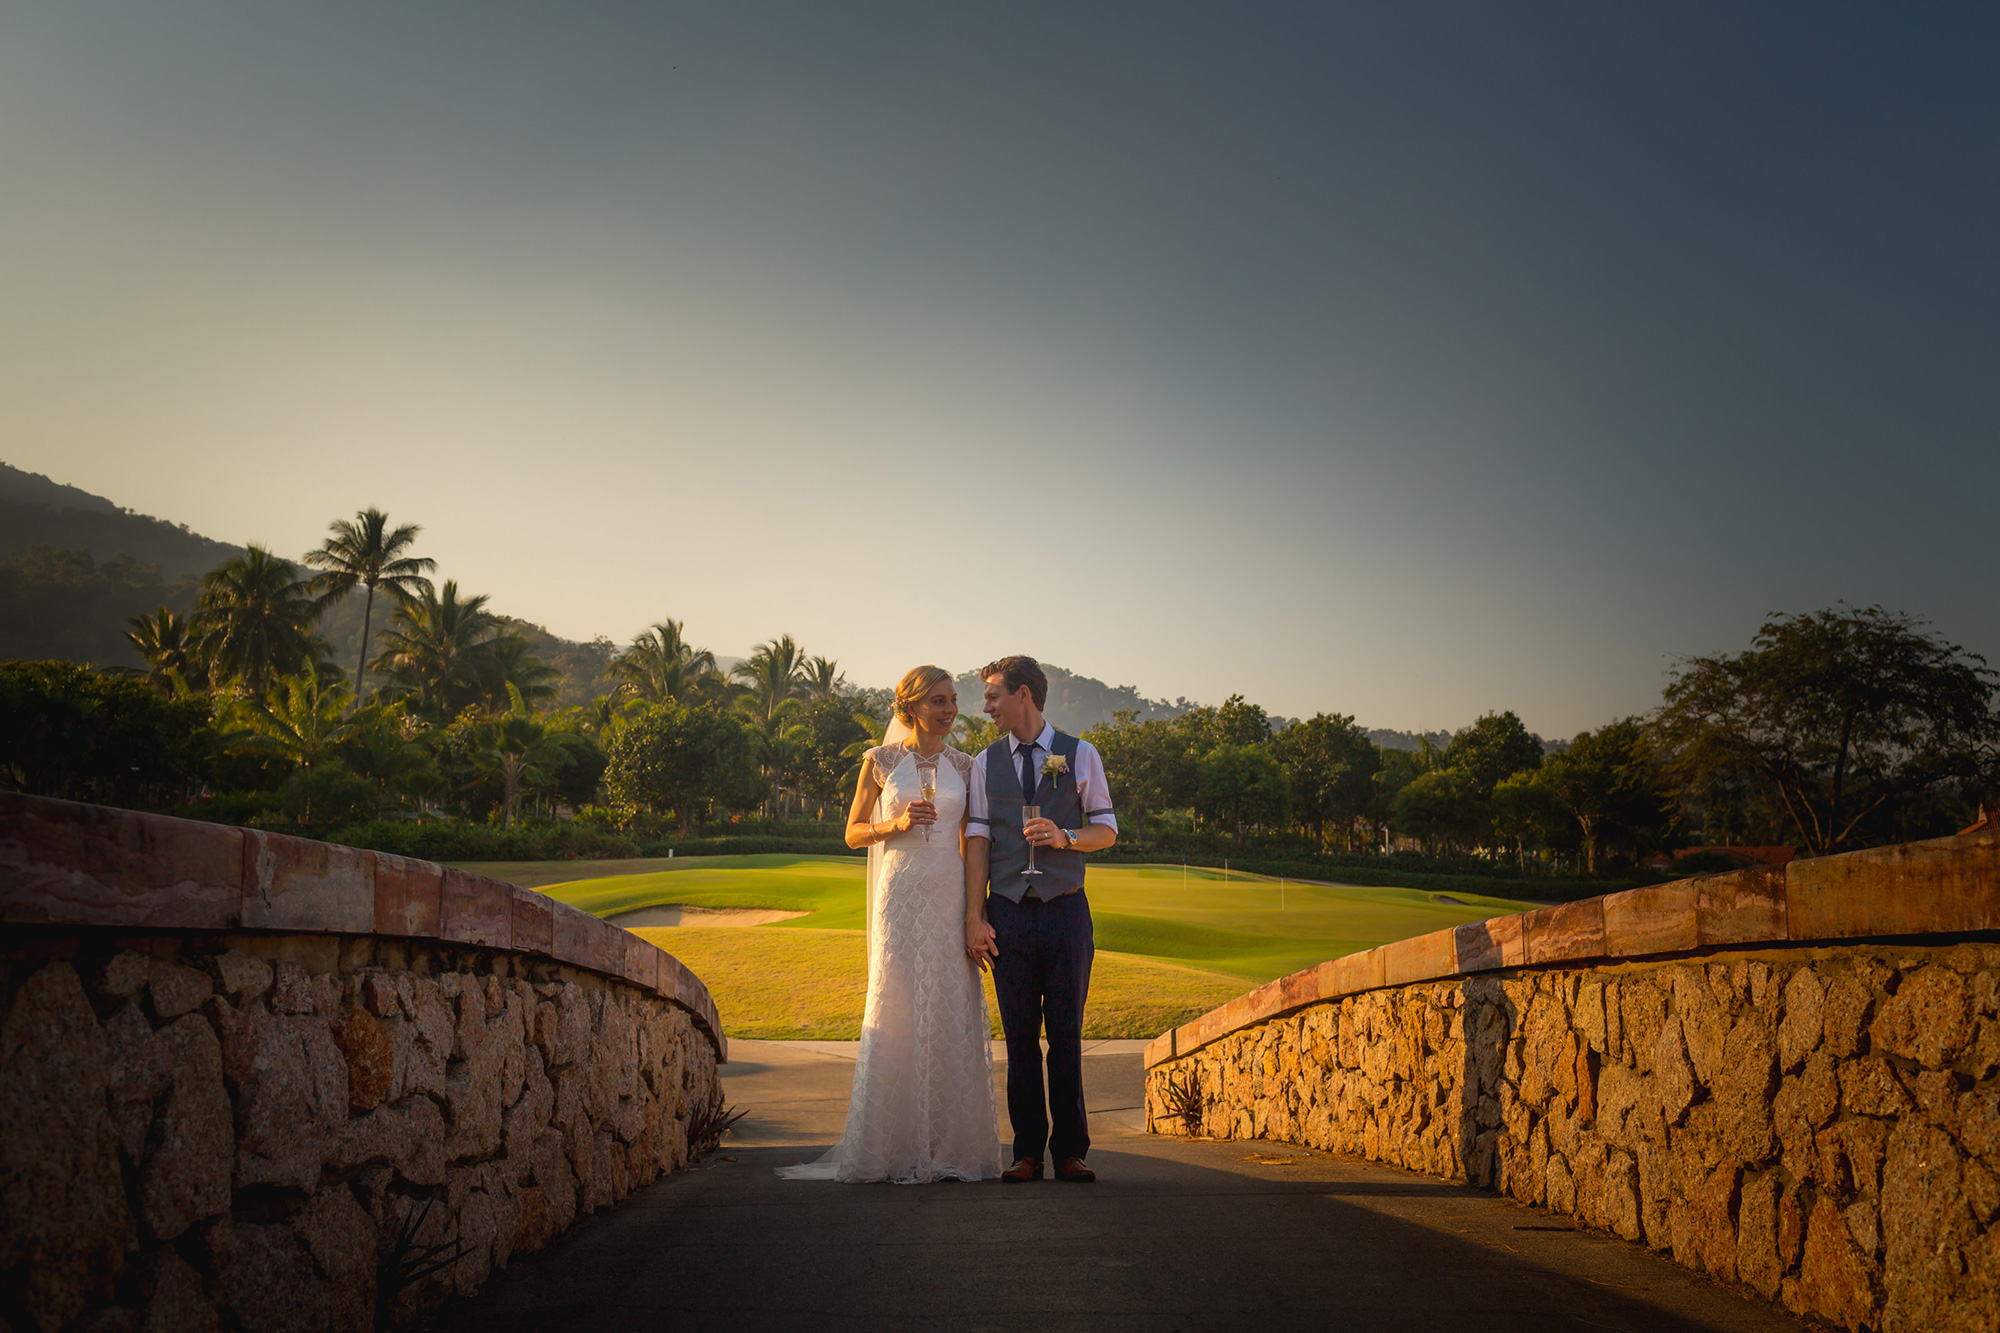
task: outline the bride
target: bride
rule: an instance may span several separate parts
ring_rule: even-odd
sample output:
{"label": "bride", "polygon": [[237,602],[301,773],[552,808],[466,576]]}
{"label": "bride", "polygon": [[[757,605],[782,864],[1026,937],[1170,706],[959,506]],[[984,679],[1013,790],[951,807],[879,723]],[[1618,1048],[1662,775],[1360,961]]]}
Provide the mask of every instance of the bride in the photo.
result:
{"label": "bride", "polygon": [[929,664],[908,671],[896,688],[893,722],[882,745],[866,752],[845,836],[850,847],[868,847],[868,984],[862,1034],[844,1133],[840,1143],[815,1162],[778,1169],[784,1178],[919,1183],[947,1179],[973,1181],[996,1177],[1001,1169],[986,1008],[977,966],[966,955],[963,837],[973,759],[946,744],[959,710],[952,678],[943,669]]}

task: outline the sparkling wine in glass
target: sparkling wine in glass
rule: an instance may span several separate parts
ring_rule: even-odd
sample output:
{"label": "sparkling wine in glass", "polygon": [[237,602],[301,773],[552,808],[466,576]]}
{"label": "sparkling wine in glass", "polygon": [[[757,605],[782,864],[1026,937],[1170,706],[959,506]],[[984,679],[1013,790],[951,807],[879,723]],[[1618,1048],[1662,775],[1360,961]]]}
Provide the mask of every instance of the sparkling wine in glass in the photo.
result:
{"label": "sparkling wine in glass", "polygon": [[[1028,843],[1028,865],[1022,873],[1026,875],[1038,875],[1042,873],[1035,867],[1035,847],[1034,843]],[[1040,807],[1033,805],[1024,805],[1022,809],[1024,828],[1027,823],[1040,818],[1041,814]]]}
{"label": "sparkling wine in glass", "polygon": [[[936,791],[937,773],[935,767],[920,767],[919,772],[921,800],[933,803]],[[924,828],[924,837],[926,842],[931,841],[931,826],[927,825]]]}

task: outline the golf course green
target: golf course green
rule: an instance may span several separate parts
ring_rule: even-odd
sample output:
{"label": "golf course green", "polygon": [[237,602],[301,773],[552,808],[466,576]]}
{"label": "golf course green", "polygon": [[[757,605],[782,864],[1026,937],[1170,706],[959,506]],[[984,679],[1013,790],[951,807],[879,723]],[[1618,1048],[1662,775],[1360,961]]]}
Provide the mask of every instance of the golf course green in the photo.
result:
{"label": "golf course green", "polygon": [[[1098,954],[1093,970],[1088,1036],[1151,1037],[1260,983],[1329,958],[1433,930],[1523,910],[1531,905],[1504,899],[1403,889],[1307,884],[1198,867],[1102,864],[1091,867],[1088,881]],[[463,868],[529,886],[601,917],[659,906],[774,909],[806,913],[786,921],[746,927],[642,927],[636,932],[662,946],[704,977],[733,1036],[771,1038],[851,1038],[859,1034],[865,983],[863,863],[859,857],[772,855],[586,863],[482,863]]]}

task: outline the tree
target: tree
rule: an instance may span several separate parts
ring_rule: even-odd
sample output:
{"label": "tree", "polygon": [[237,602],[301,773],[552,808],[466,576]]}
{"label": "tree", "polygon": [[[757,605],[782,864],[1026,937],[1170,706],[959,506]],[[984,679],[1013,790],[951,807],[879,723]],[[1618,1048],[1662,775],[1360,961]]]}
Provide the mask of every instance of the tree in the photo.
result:
{"label": "tree", "polygon": [[495,712],[507,712],[513,694],[518,693],[530,704],[546,703],[560,693],[555,683],[562,674],[535,655],[528,640],[518,633],[507,631],[496,634],[487,644],[481,669],[484,703]]}
{"label": "tree", "polygon": [[352,724],[343,720],[348,696],[344,686],[326,687],[316,673],[304,672],[279,679],[264,695],[243,699],[237,707],[237,718],[247,732],[241,743],[244,748],[272,753],[308,769],[334,756],[335,750],[355,732]]}
{"label": "tree", "polygon": [[850,701],[835,693],[818,697],[805,707],[798,723],[802,752],[796,773],[799,795],[823,808],[828,804],[840,805],[851,788],[852,765],[846,757],[849,746],[869,739],[869,731],[857,719]]}
{"label": "tree", "polygon": [[0,787],[40,795],[140,807],[178,803],[207,778],[219,747],[205,696],[168,699],[141,680],[101,675],[67,661],[0,661]]}
{"label": "tree", "polygon": [[1496,784],[1491,799],[1493,827],[1498,837],[1514,846],[1519,867],[1525,872],[1527,849],[1552,850],[1565,846],[1575,834],[1575,824],[1549,784],[1549,768],[1546,763],[1541,770],[1522,770]]}
{"label": "tree", "polygon": [[1924,622],[1874,606],[1768,618],[1745,653],[1688,659],[1674,671],[1653,725],[1654,740],[1666,770],[1688,796],[1736,779],[1751,785],[1813,856],[1900,834],[1898,807],[1978,782],[1990,766],[2000,731],[1991,703],[1996,676],[1983,659],[1922,629]]}
{"label": "tree", "polygon": [[731,673],[746,691],[736,701],[737,708],[750,719],[756,730],[759,755],[769,787],[772,812],[775,816],[783,781],[797,760],[797,737],[794,733],[795,719],[800,711],[806,663],[802,650],[789,634],[757,646],[756,650]]}
{"label": "tree", "polygon": [[1646,758],[1644,725],[1638,718],[1626,718],[1578,735],[1565,748],[1546,757],[1540,771],[1544,786],[1578,825],[1587,873],[1596,873],[1599,850],[1611,837],[1628,837],[1643,827],[1659,825],[1663,807]]}
{"label": "tree", "polygon": [[164,605],[151,614],[129,617],[127,623],[133,627],[124,636],[148,664],[147,681],[170,695],[206,688],[207,680],[204,666],[195,650],[195,640],[186,619]]}
{"label": "tree", "polygon": [[801,687],[806,698],[816,700],[828,698],[839,692],[842,680],[837,661],[821,656],[815,656],[806,662],[801,673]]}
{"label": "tree", "polygon": [[1182,725],[1185,717],[1139,721],[1135,710],[1119,709],[1111,723],[1092,728],[1085,736],[1098,750],[1105,765],[1107,781],[1120,812],[1121,828],[1127,828],[1134,843],[1144,839],[1147,816],[1171,809],[1184,809],[1193,806],[1200,779],[1200,752],[1195,747],[1213,733],[1204,724]]}
{"label": "tree", "polygon": [[253,544],[243,556],[230,560],[203,577],[191,620],[199,651],[213,678],[219,681],[237,680],[252,694],[262,694],[274,680],[310,669],[325,653],[326,646],[312,631],[319,607],[294,565]]}
{"label": "tree", "polygon": [[796,701],[803,691],[806,664],[803,652],[790,635],[783,635],[757,647],[750,657],[733,669],[732,676],[746,687],[747,693],[738,703],[747,716],[760,723],[768,724],[783,713],[787,704]]}
{"label": "tree", "polygon": [[1245,825],[1273,826],[1284,820],[1291,800],[1284,771],[1267,750],[1253,745],[1222,744],[1201,760],[1195,808],[1203,821],[1228,826],[1239,838]]}
{"label": "tree", "polygon": [[610,743],[603,787],[614,802],[658,813],[674,812],[684,835],[691,834],[713,805],[736,808],[756,803],[762,790],[748,726],[727,713],[666,703],[652,708],[626,725]]}
{"label": "tree", "polygon": [[486,608],[488,596],[480,595],[460,599],[456,581],[446,581],[438,593],[425,589],[402,600],[383,635],[384,649],[372,666],[388,674],[433,718],[450,716],[482,700],[495,671],[491,643],[499,622]]}
{"label": "tree", "polygon": [[570,752],[532,712],[519,688],[507,686],[509,709],[482,726],[481,746],[472,753],[473,764],[481,772],[498,780],[502,789],[501,807],[503,824],[511,828],[516,821],[520,796],[524,790],[537,790],[553,785],[557,771],[573,763]]}
{"label": "tree", "polygon": [[411,523],[390,529],[386,515],[372,506],[357,513],[354,521],[338,520],[330,525],[331,536],[304,557],[305,563],[325,570],[312,581],[313,589],[320,594],[321,609],[332,604],[360,587],[365,589],[364,620],[352,695],[357,706],[365,701],[364,674],[367,663],[373,600],[379,585],[400,598],[431,590],[430,581],[424,576],[436,569],[435,560],[405,555],[422,528]]}
{"label": "tree", "polygon": [[1354,822],[1362,813],[1375,789],[1374,778],[1381,765],[1378,750],[1351,716],[1322,714],[1289,727],[1272,739],[1272,752],[1285,771],[1291,793],[1293,817],[1300,825],[1311,830],[1316,843],[1324,847],[1328,825],[1340,830],[1343,848],[1351,843]]}
{"label": "tree", "polygon": [[694,647],[685,640],[683,622],[669,619],[657,623],[635,638],[629,648],[610,663],[605,674],[621,695],[650,703],[693,702],[720,679],[714,654],[708,649]]}
{"label": "tree", "polygon": [[1392,823],[1399,833],[1425,841],[1434,853],[1442,847],[1461,848],[1473,845],[1490,825],[1490,809],[1473,775],[1462,768],[1446,767],[1417,775],[1395,795],[1392,808]]}
{"label": "tree", "polygon": [[1543,745],[1541,739],[1528,731],[1512,711],[1484,714],[1474,724],[1455,733],[1446,754],[1446,763],[1469,774],[1482,798],[1489,795],[1501,780],[1517,772],[1539,768],[1543,759]]}
{"label": "tree", "polygon": [[416,720],[403,713],[401,704],[385,706],[378,702],[358,708],[349,719],[353,729],[339,751],[341,759],[351,772],[374,785],[378,793],[378,804],[391,804],[399,797],[435,794],[438,778],[427,749],[417,738]]}

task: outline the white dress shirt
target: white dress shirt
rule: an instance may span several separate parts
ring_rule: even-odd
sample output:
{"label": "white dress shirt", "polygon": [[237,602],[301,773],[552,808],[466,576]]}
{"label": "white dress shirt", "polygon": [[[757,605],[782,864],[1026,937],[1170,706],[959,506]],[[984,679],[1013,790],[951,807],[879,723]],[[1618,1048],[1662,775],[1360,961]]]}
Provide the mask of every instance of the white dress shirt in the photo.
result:
{"label": "white dress shirt", "polygon": [[[1088,823],[1105,825],[1116,831],[1118,827],[1100,753],[1089,741],[1079,738],[1073,773]],[[987,789],[987,763],[982,758],[973,765],[968,802],[968,836],[991,838],[991,826]],[[1055,734],[1054,725],[1046,723],[1034,742],[1043,760],[1050,754]],[[1012,769],[1018,773],[1020,765],[1019,751],[1026,743],[1008,732],[1006,738]]]}

